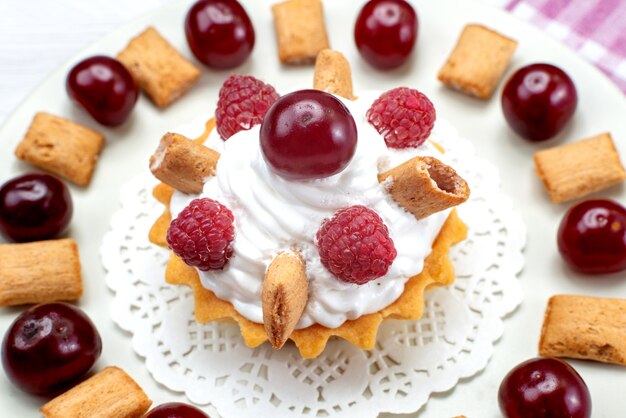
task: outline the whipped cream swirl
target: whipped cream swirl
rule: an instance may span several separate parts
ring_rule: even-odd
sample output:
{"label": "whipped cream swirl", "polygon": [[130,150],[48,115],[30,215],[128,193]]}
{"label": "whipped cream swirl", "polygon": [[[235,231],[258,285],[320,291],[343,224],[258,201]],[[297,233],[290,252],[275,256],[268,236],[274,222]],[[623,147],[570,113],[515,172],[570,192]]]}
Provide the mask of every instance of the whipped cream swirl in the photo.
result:
{"label": "whipped cream swirl", "polygon": [[[288,181],[274,174],[264,161],[259,144],[259,126],[236,134],[224,142],[214,129],[205,144],[221,153],[215,176],[208,179],[201,196],[218,200],[231,209],[235,218],[234,254],[222,271],[198,271],[202,284],[222,299],[231,302],[239,313],[253,322],[262,323],[261,293],[264,274],[274,257],[281,252],[297,248],[304,257],[309,281],[309,297],[307,305],[297,327],[302,329],[315,323],[332,328],[338,327],[345,321],[378,311],[393,303],[402,293],[407,279],[422,271],[424,260],[450,211],[444,211],[419,221],[398,205],[378,182],[377,174],[418,155],[433,155],[445,161],[445,156],[428,142],[416,149],[395,150],[387,148],[383,139],[367,121],[365,115],[372,102],[379,96],[379,92],[367,92],[355,101],[342,100],[354,117],[358,133],[357,148],[353,159],[343,171],[329,178],[309,181]],[[364,205],[376,211],[383,220],[396,247],[397,255],[386,275],[363,285],[350,284],[339,280],[321,264],[315,242],[315,235],[323,220],[332,216],[337,210],[353,205]],[[171,203],[171,211],[174,218],[192,200],[200,196],[174,192]],[[431,137],[435,136],[438,127],[442,122],[438,121]],[[188,129],[199,131],[197,125]]]}

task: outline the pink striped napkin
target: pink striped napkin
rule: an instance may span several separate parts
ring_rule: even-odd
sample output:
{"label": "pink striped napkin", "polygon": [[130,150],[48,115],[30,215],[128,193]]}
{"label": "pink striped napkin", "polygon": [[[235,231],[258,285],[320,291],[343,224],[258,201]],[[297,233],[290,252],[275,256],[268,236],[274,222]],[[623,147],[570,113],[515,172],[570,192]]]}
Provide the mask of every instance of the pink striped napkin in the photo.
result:
{"label": "pink striped napkin", "polygon": [[512,0],[506,5],[506,9],[519,18],[529,21],[574,49],[604,72],[626,93],[626,0]]}

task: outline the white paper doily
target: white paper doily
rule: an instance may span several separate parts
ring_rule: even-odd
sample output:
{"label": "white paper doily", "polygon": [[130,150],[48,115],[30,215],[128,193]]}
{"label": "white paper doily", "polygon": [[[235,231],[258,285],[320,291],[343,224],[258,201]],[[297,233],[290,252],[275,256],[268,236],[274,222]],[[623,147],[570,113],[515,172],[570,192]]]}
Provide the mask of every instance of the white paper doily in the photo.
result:
{"label": "white paper doily", "polygon": [[459,208],[460,217],[470,226],[468,239],[454,247],[450,254],[456,270],[456,280],[452,286],[427,292],[423,317],[420,321],[387,320],[380,328],[375,349],[369,352],[357,348],[342,340],[331,340],[322,355],[312,360],[302,360],[295,346],[289,345],[277,352],[267,343],[253,350],[244,345],[237,325],[220,323],[198,324],[193,318],[193,292],[185,286],[170,286],[164,282],[164,271],[169,252],[148,242],[148,230],[165,208],[151,197],[151,191],[156,182],[149,172],[131,181],[121,189],[121,208],[111,219],[112,230],[105,236],[101,252],[109,287],[116,293],[111,317],[119,326],[133,334],[132,347],[146,362],[147,367],[156,380],[172,390],[185,393],[196,404],[212,404],[223,417],[346,417],[375,418],[380,412],[405,413],[418,411],[432,393],[449,390],[462,378],[473,376],[485,367],[493,351],[493,345],[503,332],[502,318],[520,305],[522,294],[517,276],[524,264],[522,252],[525,243],[526,229],[520,217],[513,210],[511,200],[500,192],[498,171],[493,165],[476,157],[474,147],[469,141],[450,134],[451,139],[437,138],[453,160],[453,165],[472,187],[471,199]]}

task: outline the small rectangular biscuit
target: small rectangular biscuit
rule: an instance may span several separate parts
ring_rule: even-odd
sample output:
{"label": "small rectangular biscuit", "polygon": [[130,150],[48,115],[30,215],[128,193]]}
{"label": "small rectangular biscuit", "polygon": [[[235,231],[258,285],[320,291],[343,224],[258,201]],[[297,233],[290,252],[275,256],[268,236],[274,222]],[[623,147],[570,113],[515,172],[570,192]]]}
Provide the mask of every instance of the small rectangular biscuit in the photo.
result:
{"label": "small rectangular biscuit", "polygon": [[19,244],[0,244],[0,306],[10,306],[31,303],[40,303],[61,300],[77,300],[82,294],[82,280],[80,259],[76,242],[71,239],[61,239]]}
{"label": "small rectangular biscuit", "polygon": [[539,354],[543,356],[552,356],[584,359],[626,365],[626,299],[614,299],[567,295],[557,295],[550,298],[545,314],[539,345]]}
{"label": "small rectangular biscuit", "polygon": [[558,203],[576,199],[619,183],[626,179],[626,174],[609,133],[605,133],[572,143],[543,150],[534,154],[534,159],[536,174],[543,182],[553,202]]}
{"label": "small rectangular biscuit", "polygon": [[465,26],[455,46],[448,59],[439,72],[438,79],[447,86],[473,96],[483,99],[489,99],[503,75],[517,46],[517,42],[484,26],[476,24],[470,24]]}
{"label": "small rectangular biscuit", "polygon": [[329,48],[328,39],[324,21],[323,8],[321,0],[289,0],[272,6],[280,60],[284,64],[310,64],[314,62],[317,55],[321,50]]}
{"label": "small rectangular biscuit", "polygon": [[221,154],[182,135],[175,133],[167,133],[162,138],[156,151],[150,158],[150,170],[156,178],[180,191],[190,194],[198,194],[202,192],[204,184],[206,178],[215,174],[216,165]]}
{"label": "small rectangular biscuit", "polygon": [[40,408],[40,412],[47,418],[137,418],[142,417],[152,403],[138,384],[127,374],[122,369],[115,367],[107,367],[90,378],[48,402]]}
{"label": "small rectangular biscuit", "polygon": [[196,82],[200,75],[200,70],[183,56],[156,30],[149,26],[146,30],[131,40],[125,49],[116,56],[131,73],[139,86],[159,108],[164,108],[180,97]]}
{"label": "small rectangular biscuit", "polygon": [[325,49],[317,55],[314,74],[314,89],[325,91],[334,94],[338,95],[350,100],[354,99],[350,64],[341,52]]}
{"label": "small rectangular biscuit", "polygon": [[86,186],[90,181],[99,155],[104,144],[104,136],[96,131],[66,119],[44,112],[39,112],[35,116],[23,139],[18,145],[15,151],[17,158],[28,162],[36,166],[65,178],[81,186]]}

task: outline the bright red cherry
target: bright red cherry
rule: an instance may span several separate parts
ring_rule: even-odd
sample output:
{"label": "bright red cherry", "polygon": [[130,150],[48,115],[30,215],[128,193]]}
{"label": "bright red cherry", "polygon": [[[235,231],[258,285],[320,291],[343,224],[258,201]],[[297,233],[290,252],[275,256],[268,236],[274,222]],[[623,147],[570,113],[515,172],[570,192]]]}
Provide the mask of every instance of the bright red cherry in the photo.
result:
{"label": "bright red cherry", "polygon": [[119,126],[127,120],[138,99],[139,90],[130,72],[117,60],[106,56],[94,56],[81,61],[72,68],[66,79],[66,88],[68,95],[85,109],[99,123],[106,126]]}
{"label": "bright red cherry", "polygon": [[253,49],[255,41],[255,33],[251,21],[244,8],[235,0],[199,0],[188,11],[185,22],[185,32],[188,43],[193,53],[199,61],[210,67],[218,69],[226,69],[233,68],[243,63],[250,55]]}
{"label": "bright red cherry", "polygon": [[8,239],[19,242],[42,240],[55,237],[64,231],[71,220],[73,209],[72,199],[69,190],[62,181],[55,177],[47,174],[32,173],[13,178],[0,187],[0,232]]}
{"label": "bright red cherry", "polygon": [[357,141],[357,131],[355,121],[346,106],[339,100],[330,94],[316,90],[301,90],[282,96],[270,107],[263,120],[260,130],[260,145],[265,160],[273,171],[284,178],[292,180],[299,180],[323,178],[339,173],[348,165],[355,152]]}
{"label": "bright red cherry", "polygon": [[506,418],[589,418],[591,414],[591,398],[587,386],[581,377],[567,362],[554,358],[534,358],[518,365],[507,374],[500,385],[498,396],[500,410]]}
{"label": "bright red cherry", "polygon": [[175,402],[159,405],[147,413],[144,418],[209,418],[209,416],[197,408],[187,404]]}
{"label": "bright red cherry", "polygon": [[572,267],[584,273],[593,274],[611,273],[626,270],[626,208],[611,200],[598,199],[584,201],[570,208],[563,218],[559,227],[557,240],[559,251],[563,259]]}
{"label": "bright red cherry", "polygon": [[6,375],[14,385],[27,392],[35,394],[52,394],[67,388],[90,369],[101,354],[102,346],[100,335],[87,315],[77,307],[64,303],[49,303],[35,306],[24,312],[16,318],[7,331],[2,342],[2,362]]}
{"label": "bright red cherry", "polygon": [[521,68],[508,80],[504,88],[501,102],[504,115],[508,123],[514,131],[524,138],[533,141],[542,141],[551,138],[557,134],[571,118],[577,106],[577,94],[575,86],[571,79],[564,71],[557,67],[549,64],[533,64]]}
{"label": "bright red cherry", "polygon": [[371,0],[364,5],[359,14],[355,25],[354,34],[357,49],[366,61],[373,66],[382,69],[389,69],[397,67],[406,62],[413,50],[416,41],[418,30],[418,21],[416,13],[412,6],[404,0]]}

